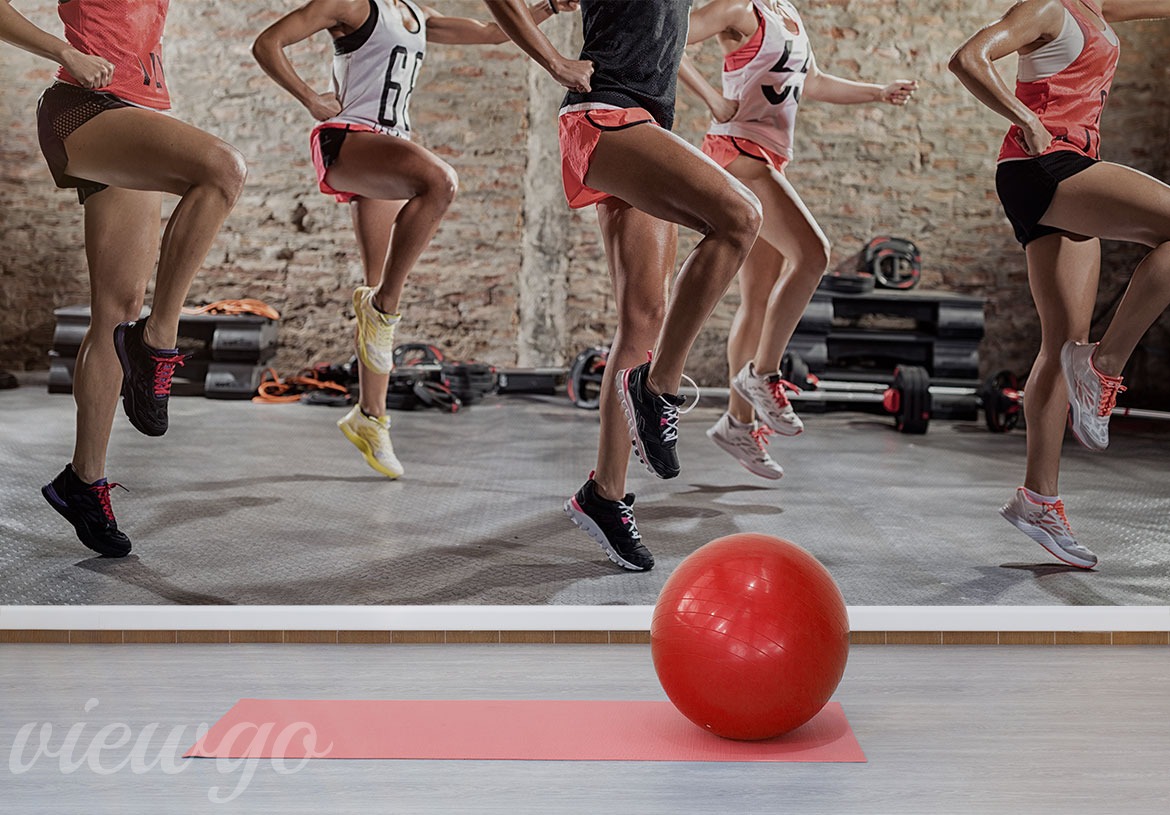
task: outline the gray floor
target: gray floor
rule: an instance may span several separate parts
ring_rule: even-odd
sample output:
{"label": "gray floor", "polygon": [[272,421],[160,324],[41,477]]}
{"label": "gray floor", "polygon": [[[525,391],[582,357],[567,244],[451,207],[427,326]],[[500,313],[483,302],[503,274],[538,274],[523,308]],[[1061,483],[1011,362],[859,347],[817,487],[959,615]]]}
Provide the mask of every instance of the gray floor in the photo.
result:
{"label": "gray floor", "polygon": [[[228,766],[209,760],[179,762],[177,770],[95,772],[88,764],[64,774],[58,758],[18,756],[31,769],[15,775],[8,760],[0,766],[0,790],[5,812],[18,813],[281,813],[543,813],[662,813],[792,813],[892,815],[1048,815],[1164,815],[1170,795],[1170,689],[1165,648],[855,647],[837,695],[868,758],[867,764],[760,764],[370,761],[317,761],[286,775],[266,761]],[[55,753],[69,729],[82,724],[73,758],[85,755],[100,728],[124,723],[133,741],[98,753],[99,770],[127,761],[136,742],[147,763],[186,750],[200,723],[211,724],[239,698],[388,698],[661,699],[646,646],[155,646],[69,646],[0,646],[0,754],[9,759],[22,727],[52,725],[46,743]],[[230,803],[211,804],[212,787],[221,798],[243,789]],[[165,739],[178,728],[178,751],[164,750]]]}
{"label": "gray floor", "polygon": [[1085,573],[1062,566],[1002,520],[996,511],[1021,478],[1024,435],[993,436],[976,423],[935,422],[923,438],[900,435],[881,417],[855,413],[809,415],[803,436],[773,441],[772,450],[788,471],[779,483],[750,475],[702,435],[719,411],[704,406],[683,418],[681,430],[682,477],[668,483],[631,470],[639,527],[661,566],[648,574],[621,573],[561,514],[561,502],[583,481],[593,462],[597,414],[573,408],[562,398],[497,397],[454,416],[428,411],[394,414],[394,437],[408,476],[395,484],[373,473],[334,427],[339,409],[181,398],[172,402],[172,429],[162,440],[139,436],[119,414],[108,474],[131,490],[113,494],[121,525],[135,541],[135,555],[121,561],[91,558],[37,490],[63,466],[71,450],[73,400],[27,387],[0,394],[0,604],[651,604],[673,565],[704,542],[732,532],[757,531],[789,538],[811,550],[830,568],[852,605],[1165,605],[1170,599],[1170,439],[1163,424],[1116,433],[1110,452],[1095,456],[1069,443],[1062,487],[1075,530],[1103,559],[1098,573]]}

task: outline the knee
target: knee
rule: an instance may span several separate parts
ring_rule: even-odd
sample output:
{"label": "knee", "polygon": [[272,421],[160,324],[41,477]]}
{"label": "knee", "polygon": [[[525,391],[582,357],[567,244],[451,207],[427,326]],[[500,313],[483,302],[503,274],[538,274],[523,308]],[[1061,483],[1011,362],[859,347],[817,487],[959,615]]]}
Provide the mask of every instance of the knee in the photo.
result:
{"label": "knee", "polygon": [[762,222],[762,206],[758,198],[745,186],[736,191],[721,208],[722,216],[718,223],[711,224],[711,232],[719,235],[741,251],[746,256],[757,238]]}
{"label": "knee", "polygon": [[819,279],[828,269],[831,256],[831,245],[825,237],[819,235],[816,240],[810,241],[803,249],[800,267],[803,272],[809,276]]}
{"label": "knee", "polygon": [[247,177],[247,167],[244,157],[236,148],[225,142],[217,141],[209,150],[203,170],[205,184],[219,193],[225,200],[234,205],[241,194]]}
{"label": "knee", "polygon": [[111,292],[107,291],[91,298],[91,329],[106,332],[112,331],[118,323],[136,320],[140,315],[144,300],[144,292]]}
{"label": "knee", "polygon": [[446,209],[452,204],[458,192],[458,186],[459,182],[457,173],[451,166],[445,163],[439,163],[425,178],[422,193]]}

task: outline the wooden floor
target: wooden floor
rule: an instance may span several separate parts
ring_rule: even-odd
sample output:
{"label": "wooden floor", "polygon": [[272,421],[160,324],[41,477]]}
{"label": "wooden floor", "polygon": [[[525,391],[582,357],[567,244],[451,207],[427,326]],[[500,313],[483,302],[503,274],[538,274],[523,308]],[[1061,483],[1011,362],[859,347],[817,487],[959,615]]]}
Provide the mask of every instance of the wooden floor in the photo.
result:
{"label": "wooden floor", "polygon": [[[29,723],[53,725],[48,747],[58,750],[68,730],[83,723],[77,757],[103,726],[125,723],[147,761],[181,752],[194,741],[199,723],[211,724],[239,698],[459,698],[662,699],[644,646],[320,646],[308,645],[152,646],[0,645],[0,778],[4,813],[314,813],[614,813],[791,813],[891,815],[981,813],[1165,815],[1170,797],[1170,652],[1158,647],[855,647],[838,696],[869,759],[865,765],[797,764],[763,765],[651,763],[318,761],[288,775],[266,762],[222,768],[213,761],[183,761],[137,774],[130,765],[107,775],[86,765],[64,774],[58,758],[40,757],[26,772],[13,772],[32,757],[31,747],[18,754],[13,745]],[[102,752],[98,768],[110,768],[130,758],[134,742]],[[164,752],[163,743],[176,727],[181,749]]]}

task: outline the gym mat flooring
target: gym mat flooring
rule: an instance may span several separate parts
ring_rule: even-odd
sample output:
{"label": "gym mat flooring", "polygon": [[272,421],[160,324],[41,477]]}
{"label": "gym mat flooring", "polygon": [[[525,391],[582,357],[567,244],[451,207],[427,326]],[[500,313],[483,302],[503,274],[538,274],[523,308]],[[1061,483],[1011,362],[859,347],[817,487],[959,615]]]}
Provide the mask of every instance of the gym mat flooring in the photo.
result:
{"label": "gym mat flooring", "polygon": [[630,480],[639,526],[659,565],[647,574],[622,573],[561,512],[563,502],[585,479],[594,462],[598,414],[573,407],[564,397],[496,396],[454,415],[433,411],[395,412],[393,437],[408,474],[394,483],[371,471],[334,425],[342,409],[301,405],[266,405],[189,397],[172,399],[170,432],[159,440],[137,434],[119,412],[107,475],[130,489],[112,493],[120,524],[134,541],[134,553],[123,561],[95,558],[77,542],[70,527],[46,505],[38,491],[70,458],[73,421],[72,397],[46,394],[42,383],[0,393],[0,604],[486,604],[650,605],[675,564],[699,545],[732,532],[754,531],[785,537],[809,549],[831,570],[850,605],[1165,605],[1170,599],[1170,436],[1164,426],[1116,424],[1111,450],[1095,455],[1067,441],[1062,490],[1074,530],[1102,559],[1092,574],[1062,565],[1000,518],[997,511],[1023,476],[1024,434],[993,435],[979,423],[934,421],[926,436],[900,435],[884,417],[860,413],[806,414],[806,433],[794,439],[773,438],[770,449],[787,470],[784,479],[771,483],[750,474],[703,436],[720,409],[705,402],[681,421],[682,476],[663,482],[632,466]]}
{"label": "gym mat flooring", "polygon": [[[224,762],[176,759],[194,742],[199,724],[211,724],[240,698],[403,699],[663,699],[646,646],[324,646],[302,645],[158,646],[0,645],[0,748],[14,757],[0,773],[4,812],[139,815],[163,813],[375,813],[649,815],[771,813],[863,815],[1164,815],[1170,795],[1170,701],[1164,648],[855,646],[837,695],[869,762],[863,764],[730,764],[617,762],[356,761]],[[56,757],[71,730],[77,733],[72,751]],[[18,735],[26,730],[37,734],[18,752]],[[52,755],[33,757],[41,739]]]}

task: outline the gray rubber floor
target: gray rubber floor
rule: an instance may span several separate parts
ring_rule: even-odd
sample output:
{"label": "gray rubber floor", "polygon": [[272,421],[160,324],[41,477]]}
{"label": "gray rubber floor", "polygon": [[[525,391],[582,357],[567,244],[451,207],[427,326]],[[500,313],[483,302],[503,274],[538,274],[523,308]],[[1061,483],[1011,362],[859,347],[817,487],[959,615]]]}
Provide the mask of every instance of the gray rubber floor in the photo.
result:
{"label": "gray rubber floor", "polygon": [[903,436],[881,417],[856,413],[808,414],[802,437],[774,440],[770,449],[787,469],[781,482],[767,482],[748,473],[702,435],[720,411],[701,406],[681,422],[682,477],[662,482],[640,469],[630,471],[640,529],[660,565],[650,573],[632,574],[613,568],[593,542],[565,519],[560,506],[586,477],[593,463],[598,414],[577,409],[562,398],[496,397],[456,415],[427,411],[394,414],[396,447],[408,470],[405,478],[393,483],[374,473],[335,428],[340,409],[184,398],[173,399],[171,431],[159,440],[139,435],[118,415],[108,474],[131,491],[113,493],[120,524],[135,542],[134,555],[121,561],[93,558],[38,493],[71,455],[73,399],[26,387],[0,395],[0,604],[652,604],[669,572],[686,554],[713,538],[743,530],[779,535],[807,547],[830,568],[851,605],[1163,605],[1170,601],[1170,436],[1163,425],[1116,429],[1111,450],[1097,455],[1068,443],[1062,489],[1074,529],[1103,560],[1095,574],[1064,567],[1000,518],[996,511],[1022,478],[1024,435],[994,436],[975,423],[934,422],[926,437]]}
{"label": "gray rubber floor", "polygon": [[[549,815],[652,815],[773,813],[815,815],[1165,815],[1170,793],[1170,694],[1165,647],[854,647],[837,695],[868,760],[865,764],[732,764],[627,762],[317,761],[305,765],[173,759],[194,742],[197,726],[215,722],[240,698],[327,699],[663,699],[646,646],[126,646],[0,646],[0,798],[4,812],[23,815],[206,813],[341,813]],[[18,751],[18,736],[25,729],[37,734]],[[51,755],[32,758],[42,740]],[[72,730],[73,746],[56,758]],[[109,748],[95,750],[101,731]]]}

